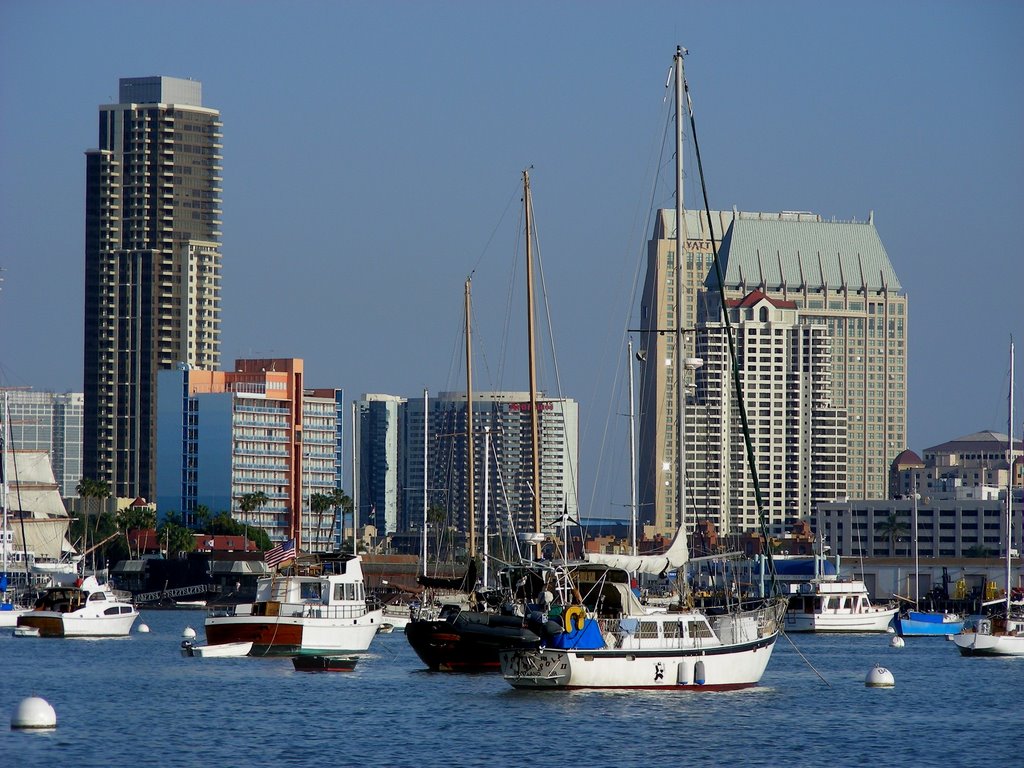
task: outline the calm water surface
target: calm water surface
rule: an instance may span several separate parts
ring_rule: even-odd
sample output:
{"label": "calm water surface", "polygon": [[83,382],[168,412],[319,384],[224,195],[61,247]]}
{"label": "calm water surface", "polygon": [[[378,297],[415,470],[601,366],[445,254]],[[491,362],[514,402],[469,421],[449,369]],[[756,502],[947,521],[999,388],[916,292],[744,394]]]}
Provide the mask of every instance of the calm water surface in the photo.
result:
{"label": "calm water surface", "polygon": [[[933,766],[1018,765],[1024,725],[1024,659],[966,659],[943,638],[908,640],[905,649],[891,649],[888,636],[791,636],[797,647],[781,637],[760,688],[731,693],[517,692],[496,675],[451,675],[426,672],[401,633],[379,635],[352,673],[303,673],[294,671],[289,659],[207,659],[182,657],[178,646],[185,626],[195,627],[202,638],[202,611],[144,611],[131,637],[103,640],[13,638],[7,630],[0,633],[0,765],[27,766],[476,766],[565,765],[604,766],[763,765],[849,766],[872,765]],[[45,734],[9,731],[10,718],[20,700],[33,694],[45,698],[57,712],[58,728]],[[863,680],[877,662],[894,672],[895,689],[868,689]],[[137,633],[139,622],[150,626],[150,634]]]}

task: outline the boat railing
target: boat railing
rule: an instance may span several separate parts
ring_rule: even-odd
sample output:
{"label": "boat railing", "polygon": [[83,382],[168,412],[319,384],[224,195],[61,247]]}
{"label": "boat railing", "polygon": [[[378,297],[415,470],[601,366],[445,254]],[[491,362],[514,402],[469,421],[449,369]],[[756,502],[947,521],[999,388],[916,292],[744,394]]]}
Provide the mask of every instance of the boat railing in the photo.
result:
{"label": "boat railing", "polygon": [[362,603],[350,604],[326,605],[315,603],[283,603],[272,601],[255,605],[255,610],[253,604],[241,604],[233,606],[219,606],[208,611],[209,616],[223,617],[256,615],[261,616],[275,616],[295,618],[357,619],[367,614],[367,608]]}
{"label": "boat railing", "polygon": [[300,611],[292,615],[300,615],[305,618],[358,618],[365,615],[367,611],[365,604],[344,604],[334,605],[312,604],[304,604],[300,606],[293,606],[287,603],[288,607],[296,607]]}
{"label": "boat railing", "polygon": [[685,619],[670,621],[639,620],[628,618],[602,618],[596,620],[607,648],[616,649],[639,650],[646,649],[698,648],[720,644],[707,624],[702,621],[692,621]]}

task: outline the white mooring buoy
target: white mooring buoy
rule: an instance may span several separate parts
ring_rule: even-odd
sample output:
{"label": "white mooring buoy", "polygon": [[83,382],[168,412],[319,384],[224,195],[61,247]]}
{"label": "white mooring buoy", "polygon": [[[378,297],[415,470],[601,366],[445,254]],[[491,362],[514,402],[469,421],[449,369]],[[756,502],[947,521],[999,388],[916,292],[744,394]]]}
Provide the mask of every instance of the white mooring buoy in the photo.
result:
{"label": "white mooring buoy", "polygon": [[893,674],[887,669],[877,664],[867,675],[865,681],[866,687],[895,687],[895,682]]}
{"label": "white mooring buoy", "polygon": [[898,635],[894,635],[890,641],[890,646],[894,648],[902,648],[905,646],[905,642],[903,638]]}
{"label": "white mooring buoy", "polygon": [[184,630],[182,634],[183,639],[191,640],[196,638],[196,631],[192,627],[188,626]]}
{"label": "white mooring buoy", "polygon": [[149,633],[150,629],[147,624],[141,623],[138,627],[137,631],[140,633]]}
{"label": "white mooring buoy", "polygon": [[55,711],[49,703],[40,697],[30,697],[21,701],[15,710],[11,720],[11,730],[34,729],[54,729],[57,724]]}

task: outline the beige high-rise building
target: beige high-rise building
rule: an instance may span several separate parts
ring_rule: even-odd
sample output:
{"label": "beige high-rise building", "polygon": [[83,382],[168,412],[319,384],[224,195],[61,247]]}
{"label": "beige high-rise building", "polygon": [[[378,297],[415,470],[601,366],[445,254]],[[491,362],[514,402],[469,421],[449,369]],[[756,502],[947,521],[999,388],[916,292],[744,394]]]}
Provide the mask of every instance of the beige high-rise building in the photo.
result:
{"label": "beige high-rise building", "polygon": [[[867,222],[829,222],[811,213],[773,213],[712,212],[715,241],[719,241],[726,300],[740,300],[757,290],[773,299],[793,303],[803,324],[823,326],[831,339],[831,407],[847,412],[847,494],[856,498],[882,498],[886,494],[888,465],[906,445],[906,360],[907,300],[870,217]],[[642,306],[643,350],[639,479],[642,520],[671,529],[677,497],[675,464],[678,424],[674,418],[677,327],[684,328],[682,358],[692,355],[700,321],[719,319],[720,297],[712,264],[711,241],[706,218],[687,211],[684,218],[685,249],[678,281],[676,276],[674,211],[661,211],[648,251],[648,270]],[[747,379],[747,386],[770,387],[774,371],[761,371],[768,379]],[[678,298],[681,318],[675,318],[677,284],[683,292]],[[729,514],[747,516],[748,510],[735,510]],[[806,458],[813,466],[815,453]]]}
{"label": "beige high-rise building", "polygon": [[687,528],[692,530],[694,522],[710,520],[721,535],[758,529],[758,508],[762,509],[771,535],[783,535],[799,519],[810,519],[817,504],[845,497],[847,490],[847,413],[832,404],[831,341],[824,326],[802,323],[795,302],[772,299],[756,290],[742,299],[726,301],[737,353],[743,364],[740,375],[750,439],[756,458],[761,507],[746,456],[746,444],[734,385],[726,325],[721,321],[704,323],[697,337],[697,354],[701,360],[687,408]]}
{"label": "beige high-rise building", "polygon": [[86,202],[84,356],[84,477],[107,483],[114,497],[155,497],[155,417],[157,372],[182,364],[201,369],[216,369],[220,356],[221,124],[218,111],[202,106],[202,85],[197,81],[166,77],[121,78],[118,103],[99,107],[99,148],[86,152]]}

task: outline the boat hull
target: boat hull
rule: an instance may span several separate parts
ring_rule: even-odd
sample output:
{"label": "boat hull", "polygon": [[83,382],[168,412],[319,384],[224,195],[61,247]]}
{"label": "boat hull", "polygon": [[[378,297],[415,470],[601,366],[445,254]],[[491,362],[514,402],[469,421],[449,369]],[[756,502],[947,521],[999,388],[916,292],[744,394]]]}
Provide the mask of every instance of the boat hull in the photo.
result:
{"label": "boat hull", "polygon": [[381,622],[380,610],[366,613],[356,618],[330,618],[271,616],[211,616],[206,619],[205,630],[208,646],[230,643],[252,642],[251,655],[325,655],[363,652],[368,648]]}
{"label": "boat hull", "polygon": [[965,622],[962,618],[946,617],[942,614],[927,614],[923,612],[913,612],[906,616],[895,615],[892,623],[897,635],[904,637],[943,637],[960,633],[964,626]]}
{"label": "boat hull", "polygon": [[475,672],[496,671],[500,669],[499,652],[504,649],[537,648],[541,638],[522,625],[522,620],[478,612],[462,611],[455,619],[417,620],[409,622],[404,629],[408,641],[421,660],[433,671],[454,672]]}
{"label": "boat hull", "polygon": [[876,610],[868,613],[843,613],[817,614],[794,611],[787,612],[785,618],[785,630],[791,632],[878,633],[886,632],[898,608]]}
{"label": "boat hull", "polygon": [[315,672],[349,672],[354,671],[357,661],[357,657],[351,656],[334,656],[304,655],[293,657],[292,660],[294,669],[298,671]]}
{"label": "boat hull", "polygon": [[182,641],[182,653],[187,656],[207,658],[243,657],[249,654],[252,648],[252,642],[230,643],[201,646],[193,645],[188,641]]}
{"label": "boat hull", "polygon": [[32,627],[38,629],[40,637],[117,637],[129,635],[132,627],[139,614],[133,609],[129,612],[119,613],[115,615],[93,616],[77,616],[72,613],[62,613],[47,611],[31,611],[18,618],[18,627]]}
{"label": "boat hull", "polygon": [[773,634],[756,642],[733,646],[664,650],[567,650],[552,648],[501,652],[500,657],[503,676],[513,687],[523,689],[574,689],[579,688],[677,690],[732,690],[756,686],[760,681],[770,659],[777,636]]}
{"label": "boat hull", "polygon": [[962,656],[972,657],[1024,656],[1024,635],[991,634],[980,632],[966,632],[952,636]]}

